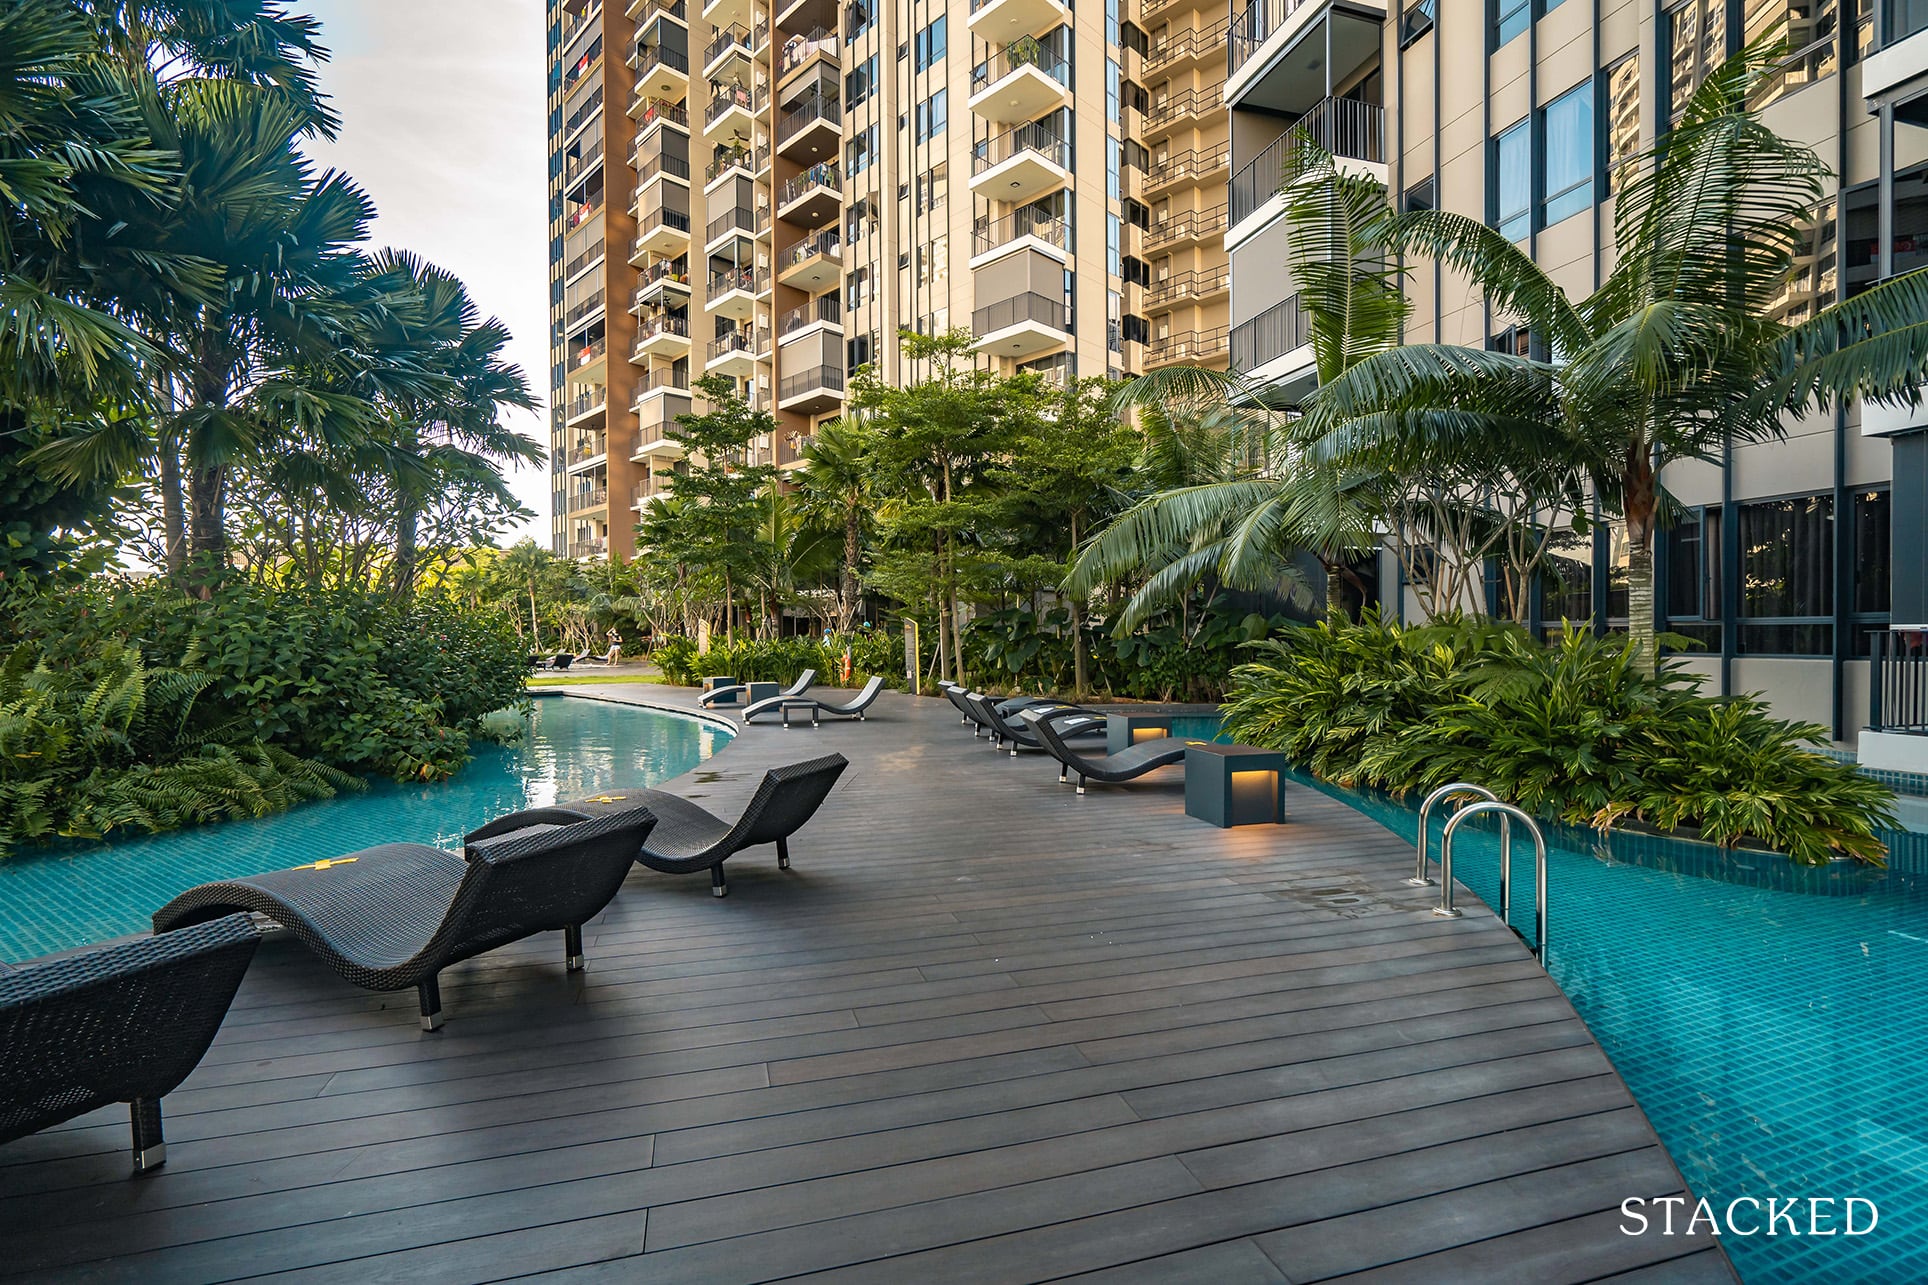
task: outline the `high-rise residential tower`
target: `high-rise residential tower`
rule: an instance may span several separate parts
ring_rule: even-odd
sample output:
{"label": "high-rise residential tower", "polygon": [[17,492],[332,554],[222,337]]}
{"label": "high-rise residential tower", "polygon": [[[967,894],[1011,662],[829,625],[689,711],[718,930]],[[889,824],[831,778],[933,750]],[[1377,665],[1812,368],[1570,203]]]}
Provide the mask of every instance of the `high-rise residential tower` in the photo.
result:
{"label": "high-rise residential tower", "polygon": [[1212,0],[1155,0],[1139,15],[1109,5],[1075,10],[1059,0],[632,0],[556,0],[549,12],[554,546],[572,555],[630,556],[637,513],[663,491],[682,451],[665,431],[692,408],[691,379],[721,373],[779,424],[759,457],[788,467],[818,422],[842,412],[850,373],[868,364],[889,380],[915,378],[899,354],[897,332],[968,328],[985,362],[1067,375],[1122,375],[1177,361],[1226,360],[1224,10]]}
{"label": "high-rise residential tower", "polygon": [[[1839,176],[1806,232],[1811,250],[1780,306],[1789,320],[1928,261],[1928,6],[1901,0],[1421,0],[1391,11],[1376,0],[1253,0],[1234,9],[1229,42],[1231,362],[1290,392],[1316,383],[1304,321],[1285,262],[1278,187],[1282,135],[1302,124],[1345,164],[1383,176],[1400,205],[1459,211],[1505,233],[1577,297],[1589,294],[1614,265],[1612,175],[1617,163],[1654,144],[1712,65],[1774,27],[1784,31],[1791,57],[1755,97],[1774,130],[1817,149]],[[1720,463],[1674,462],[1661,477],[1678,508],[1656,551],[1660,626],[1705,644],[1685,659],[1719,692],[1765,691],[1781,714],[1829,726],[1840,741],[1898,716],[1871,702],[1871,649],[1919,648],[1928,604],[1928,411],[1872,406],[1788,424],[1786,440],[1732,448]],[[1532,604],[1536,628],[1571,619],[1610,628],[1627,614],[1624,534],[1605,522],[1586,536],[1567,533]],[[1540,337],[1511,330],[1463,280],[1420,261],[1407,282],[1414,309],[1407,339],[1542,350]],[[1381,559],[1381,596],[1390,611],[1409,612],[1413,604],[1389,558]]]}

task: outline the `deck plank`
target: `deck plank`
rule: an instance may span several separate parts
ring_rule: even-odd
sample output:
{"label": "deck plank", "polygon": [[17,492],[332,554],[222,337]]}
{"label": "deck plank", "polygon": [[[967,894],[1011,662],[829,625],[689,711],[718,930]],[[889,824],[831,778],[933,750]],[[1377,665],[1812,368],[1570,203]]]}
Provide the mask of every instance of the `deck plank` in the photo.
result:
{"label": "deck plank", "polygon": [[[1382,1279],[1733,1280],[1720,1248],[1684,1238],[1624,1237],[1611,1213],[1623,1196],[1680,1190],[1679,1174],[1573,1008],[1508,931],[1469,895],[1462,920],[1432,917],[1426,890],[1404,885],[1410,851],[1372,821],[1313,791],[1291,790],[1288,826],[1222,831],[1185,819],[1178,771],[1079,798],[1042,758],[998,756],[959,727],[948,703],[894,696],[866,723],[749,731],[673,789],[723,812],[742,804],[765,767],[838,748],[853,765],[781,873],[765,851],[731,861],[732,897],[718,902],[703,879],[638,872],[585,933],[590,971],[565,976],[552,939],[521,943],[448,972],[442,1033],[415,1030],[412,995],[376,996],[345,986],[287,938],[266,942],[208,1059],[168,1102],[170,1163],[158,1176],[127,1179],[124,1116],[105,1110],[0,1149],[0,1262],[26,1280],[489,1280],[756,1281],[823,1273],[841,1280],[1299,1281],[1362,1274]],[[607,687],[585,695],[691,704],[687,692]]]}

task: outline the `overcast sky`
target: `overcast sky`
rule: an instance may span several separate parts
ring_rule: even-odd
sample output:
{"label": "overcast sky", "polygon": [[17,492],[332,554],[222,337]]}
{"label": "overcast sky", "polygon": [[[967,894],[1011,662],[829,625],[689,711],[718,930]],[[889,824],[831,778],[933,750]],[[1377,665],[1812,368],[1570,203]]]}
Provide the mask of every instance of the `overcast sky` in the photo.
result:
{"label": "overcast sky", "polygon": [[[546,347],[545,68],[542,0],[294,0],[290,7],[318,17],[332,58],[322,69],[322,83],[344,121],[338,141],[309,149],[321,164],[347,170],[370,195],[379,210],[373,243],[410,249],[463,278],[479,308],[502,319],[516,337],[511,353],[539,399],[547,404]],[[527,530],[546,546],[549,528],[547,470],[528,469],[514,478],[517,495],[538,515]],[[515,427],[547,447],[546,414],[518,414]]]}

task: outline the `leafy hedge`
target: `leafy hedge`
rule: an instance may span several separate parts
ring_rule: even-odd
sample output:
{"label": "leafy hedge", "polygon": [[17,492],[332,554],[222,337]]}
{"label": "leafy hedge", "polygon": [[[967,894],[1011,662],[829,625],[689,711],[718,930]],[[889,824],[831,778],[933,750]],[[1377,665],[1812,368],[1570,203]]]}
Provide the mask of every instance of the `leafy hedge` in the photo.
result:
{"label": "leafy hedge", "polygon": [[[1288,620],[1214,604],[1183,628],[1168,615],[1122,638],[1114,638],[1103,623],[1086,625],[1087,680],[1092,689],[1136,699],[1161,700],[1216,700],[1222,693],[1247,644],[1277,633]],[[988,613],[973,620],[964,633],[967,666],[981,681],[1007,684],[1041,692],[1069,690],[1075,674],[1069,610],[1059,606],[1040,616],[1025,607]]]}
{"label": "leafy hedge", "polygon": [[153,831],[236,816],[258,816],[359,784],[364,775],[436,781],[465,765],[471,736],[485,734],[484,715],[522,700],[527,656],[506,618],[430,598],[400,604],[379,594],[227,586],[204,602],[161,580],[138,584],[100,583],[58,594],[16,588],[5,605],[0,672],[0,856],[21,842],[56,837],[99,837],[118,829]]}
{"label": "leafy hedge", "polygon": [[1488,621],[1452,621],[1405,629],[1370,618],[1357,625],[1330,622],[1288,628],[1282,638],[1255,646],[1258,659],[1236,668],[1226,729],[1240,741],[1276,747],[1321,779],[1410,795],[1457,780],[1475,782],[1536,815],[1604,828],[1632,817],[1663,830],[1691,830],[1719,845],[1767,846],[1807,865],[1846,856],[1881,865],[1886,851],[1875,830],[1894,826],[1891,792],[1846,764],[1807,748],[1826,741],[1824,728],[1774,719],[1754,697],[1716,698],[1699,694],[1696,681],[1671,664],[1652,677],[1640,671],[1623,637],[1570,632],[1556,646],[1542,646],[1520,627]]}
{"label": "leafy hedge", "polygon": [[[651,658],[670,682],[693,687],[708,675],[729,675],[744,681],[791,683],[806,667],[819,670],[819,682],[827,685],[840,681],[844,644],[840,641],[827,645],[817,638],[795,637],[764,641],[745,641],[732,646],[717,644],[702,652],[691,639],[676,636],[657,647]],[[873,675],[881,675],[901,688],[904,660],[902,632],[887,630],[872,630],[859,633],[850,640],[853,683],[860,683]]]}

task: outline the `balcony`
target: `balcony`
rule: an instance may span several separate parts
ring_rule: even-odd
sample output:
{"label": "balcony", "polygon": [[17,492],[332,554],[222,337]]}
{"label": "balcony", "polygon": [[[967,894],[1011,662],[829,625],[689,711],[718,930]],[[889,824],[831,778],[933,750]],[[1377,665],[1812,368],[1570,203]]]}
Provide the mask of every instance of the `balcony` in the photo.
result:
{"label": "balcony", "polygon": [[1147,253],[1160,252],[1187,244],[1210,243],[1220,238],[1226,226],[1226,205],[1221,205],[1204,210],[1194,210],[1175,213],[1162,222],[1157,222],[1144,232],[1142,246]]}
{"label": "balcony", "polygon": [[607,350],[607,338],[599,338],[588,342],[572,345],[568,363],[571,371],[580,372],[595,366],[606,358]]}
{"label": "balcony", "polygon": [[606,239],[600,235],[567,261],[564,267],[564,280],[569,281],[605,257],[606,247]]}
{"label": "balcony", "polygon": [[606,555],[607,544],[605,539],[595,538],[593,539],[571,541],[568,546],[568,556],[573,559],[599,558]]}
{"label": "balcony", "polygon": [[1071,162],[1071,144],[1042,123],[1030,123],[1011,129],[974,144],[971,192],[988,200],[1016,203],[1027,202],[1067,183]]}
{"label": "balcony", "polygon": [[1230,269],[1226,265],[1214,269],[1192,270],[1173,274],[1150,284],[1145,290],[1144,307],[1153,310],[1165,310],[1189,304],[1206,302],[1226,294],[1229,289]]}
{"label": "balcony", "polygon": [[1064,344],[1070,339],[1070,332],[1064,300],[1028,291],[977,309],[972,314],[972,330],[976,338],[974,349],[979,352],[1021,359]]}
{"label": "balcony", "polygon": [[687,25],[688,7],[685,0],[628,0],[625,12],[627,17],[639,26],[647,23],[652,13],[659,12],[666,14]]}
{"label": "balcony", "polygon": [[1208,26],[1188,28],[1168,32],[1166,36],[1148,49],[1142,64],[1143,74],[1147,79],[1207,63],[1215,63],[1225,57],[1229,19],[1221,18]]}
{"label": "balcony", "polygon": [[1303,114],[1293,129],[1269,144],[1231,178],[1228,199],[1231,228],[1227,242],[1236,244],[1284,211],[1280,191],[1285,163],[1298,130],[1303,130],[1340,162],[1340,166],[1384,181],[1384,109],[1380,105],[1352,99],[1322,99]]}
{"label": "balcony", "polygon": [[600,218],[604,211],[606,203],[600,190],[596,195],[568,206],[563,222],[564,233],[575,231]]}
{"label": "balcony", "polygon": [[1342,8],[1328,0],[1254,0],[1235,11],[1228,35],[1230,71],[1224,86],[1225,102],[1278,113],[1301,114],[1326,95],[1328,86],[1343,83],[1381,56],[1382,31],[1387,8],[1383,0],[1348,0]]}
{"label": "balcony", "polygon": [[839,366],[820,365],[787,376],[780,381],[777,397],[777,409],[815,415],[845,401],[846,372]]}
{"label": "balcony", "polygon": [[637,286],[632,293],[630,312],[639,313],[642,308],[660,304],[669,299],[688,300],[692,294],[692,285],[689,271],[676,266],[675,261],[663,259],[640,270]]}
{"label": "balcony", "polygon": [[563,17],[562,29],[559,34],[559,46],[568,54],[576,54],[575,50],[571,48],[572,43],[594,26],[601,17],[605,6],[598,0],[588,6],[580,13]]}
{"label": "balcony", "polygon": [[837,98],[827,94],[810,94],[784,112],[776,124],[776,148],[779,153],[801,164],[807,164],[836,155],[842,136],[842,110]]}
{"label": "balcony", "polygon": [[565,424],[572,427],[578,423],[587,421],[606,411],[607,395],[606,385],[593,385],[591,391],[581,393],[569,399],[565,406]]}
{"label": "balcony", "polygon": [[666,177],[677,180],[687,185],[690,178],[690,166],[686,159],[673,155],[652,152],[638,157],[637,175],[631,207],[633,212],[642,208],[643,198],[647,187],[658,179]]}
{"label": "balcony", "polygon": [[769,151],[768,147],[753,149],[747,146],[730,148],[713,157],[705,169],[705,190],[707,194],[728,177],[737,177],[754,180],[768,165]]}
{"label": "balcony", "polygon": [[749,318],[754,311],[756,269],[747,266],[712,272],[709,278],[705,302],[705,311],[740,322]]}
{"label": "balcony", "polygon": [[820,292],[841,279],[842,270],[841,236],[835,227],[821,230],[786,248],[779,257],[776,267],[776,280],[783,285],[813,293]]}
{"label": "balcony", "polygon": [[639,104],[633,104],[630,114],[636,120],[637,142],[632,151],[633,156],[642,150],[642,146],[650,131],[660,125],[673,125],[687,133],[689,128],[687,109],[682,103],[664,99],[653,99]]}
{"label": "balcony", "polygon": [[[718,30],[704,48],[702,73],[705,78],[714,81],[739,78],[747,74],[755,47],[750,29],[742,25],[731,25]],[[758,22],[758,29],[767,33],[767,24]]]}
{"label": "balcony", "polygon": [[673,480],[679,475],[674,469],[658,473],[653,471],[633,486],[631,508],[640,513],[658,500],[673,495]]}
{"label": "balcony", "polygon": [[672,359],[687,355],[691,349],[690,324],[688,318],[669,314],[647,319],[641,323],[632,353],[636,357],[651,357]]}
{"label": "balcony", "polygon": [[1928,98],[1917,92],[1928,87],[1928,6],[1917,0],[1873,0],[1881,8],[1881,48],[1862,54],[1862,93],[1871,112],[1877,109],[1880,101],[1893,102],[1895,119],[1917,126],[1928,126]]}
{"label": "balcony", "polygon": [[687,54],[661,44],[644,44],[638,46],[632,58],[636,76],[636,83],[629,114],[635,116],[652,100],[681,98],[687,93],[689,81],[689,64]]}
{"label": "balcony", "polygon": [[567,69],[564,73],[561,89],[565,97],[571,92],[588,76],[602,65],[605,46],[603,37],[599,34],[591,41],[566,64]]}
{"label": "balcony", "polygon": [[570,492],[567,498],[567,511],[573,514],[606,507],[608,499],[608,490],[606,485],[589,489]]}
{"label": "balcony", "polygon": [[1141,191],[1145,196],[1183,184],[1201,184],[1211,181],[1223,181],[1222,176],[1230,164],[1230,143],[1221,143],[1202,151],[1193,149],[1172,153],[1163,159],[1156,161],[1145,171]]}
{"label": "balcony", "polygon": [[752,136],[755,118],[766,108],[768,97],[767,90],[761,88],[754,90],[738,85],[725,85],[712,99],[705,112],[704,132],[706,137],[718,137],[734,134],[746,139]]}
{"label": "balcony", "polygon": [[1155,340],[1147,345],[1144,361],[1147,368],[1181,364],[1208,364],[1223,360],[1228,353],[1228,330],[1224,326],[1200,331],[1192,330],[1172,334]]}
{"label": "balcony", "polygon": [[690,217],[688,213],[664,207],[643,212],[638,219],[639,233],[632,243],[631,264],[641,266],[651,256],[673,256],[687,250],[690,238]]}
{"label": "balcony", "polygon": [[990,57],[973,68],[969,109],[982,118],[1002,125],[1035,120],[1071,103],[1071,64],[1069,58],[1049,45],[1027,36],[993,51]]}
{"label": "balcony", "polygon": [[1004,42],[1026,35],[1035,35],[1070,20],[1070,8],[1056,0],[972,0],[968,26],[972,34],[989,42]]}
{"label": "balcony", "polygon": [[837,33],[817,27],[806,34],[794,35],[787,38],[778,53],[776,74],[779,88],[792,77],[813,66],[821,64],[834,75],[841,65],[840,44]]}
{"label": "balcony", "polygon": [[[632,398],[631,409],[644,418],[670,417],[689,411],[689,376],[687,370],[666,366],[643,372],[638,375],[637,389]],[[672,408],[682,406],[680,411]]]}
{"label": "balcony", "polygon": [[809,167],[783,184],[777,193],[776,206],[777,217],[802,227],[816,227],[834,218],[841,207],[842,180],[838,166],[833,162],[821,162]]}
{"label": "balcony", "polygon": [[604,290],[599,288],[569,307],[564,316],[564,330],[575,329],[588,318],[603,311],[606,299]]}
{"label": "balcony", "polygon": [[630,459],[637,460],[659,457],[673,460],[681,458],[686,454],[683,444],[669,435],[676,430],[676,415],[689,413],[687,404],[678,411],[672,403],[665,401],[661,406],[660,418],[651,418],[642,423],[632,436]]}
{"label": "balcony", "polygon": [[1161,136],[1192,125],[1201,117],[1219,114],[1223,112],[1223,101],[1216,89],[1187,89],[1152,104],[1144,116],[1142,131],[1146,138]]}
{"label": "balcony", "polygon": [[1317,368],[1310,342],[1310,319],[1296,294],[1278,302],[1252,318],[1233,327],[1230,334],[1230,355],[1232,369],[1246,376],[1250,382],[1274,387],[1294,398],[1305,395],[1317,385]]}
{"label": "balcony", "polygon": [[758,355],[768,350],[769,338],[767,330],[758,332],[745,327],[718,336],[706,348],[705,374],[721,374],[736,378],[748,378],[753,374]]}
{"label": "balcony", "polygon": [[571,138],[600,111],[604,98],[603,88],[599,85],[587,99],[576,107],[569,115],[565,121],[562,132],[565,139]]}
{"label": "balcony", "polygon": [[790,310],[778,319],[776,331],[778,341],[782,342],[813,327],[824,326],[842,332],[840,295],[831,292]]}
{"label": "balcony", "polygon": [[1041,248],[1061,252],[1055,256],[1061,258],[1069,249],[1069,226],[1066,220],[1035,209],[1025,208],[995,220],[980,216],[974,223],[970,267],[975,268],[992,259],[1021,248]]}
{"label": "balcony", "polygon": [[767,207],[759,207],[753,210],[742,206],[727,206],[707,224],[705,239],[706,253],[714,253],[731,238],[739,235],[755,239],[769,224]]}
{"label": "balcony", "polygon": [[565,194],[571,192],[579,181],[590,175],[601,163],[604,153],[604,140],[599,136],[588,142],[581,156],[570,158],[565,166],[563,185]]}

